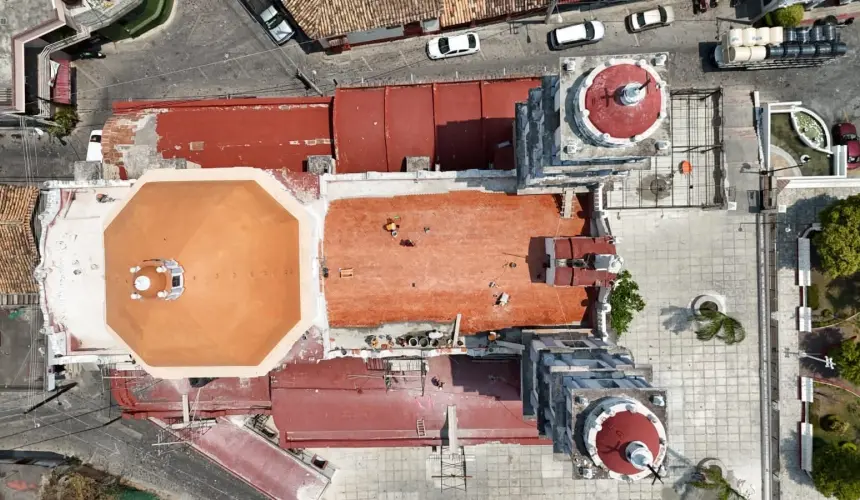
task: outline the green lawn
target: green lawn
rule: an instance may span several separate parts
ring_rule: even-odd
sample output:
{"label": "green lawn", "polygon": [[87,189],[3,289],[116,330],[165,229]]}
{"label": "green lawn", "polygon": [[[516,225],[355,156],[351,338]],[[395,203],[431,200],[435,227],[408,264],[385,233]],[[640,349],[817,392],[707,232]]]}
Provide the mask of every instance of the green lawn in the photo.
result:
{"label": "green lawn", "polygon": [[831,163],[829,155],[806,146],[796,134],[791,124],[789,113],[775,113],[770,115],[771,128],[770,133],[771,143],[791,154],[798,165],[803,154],[810,155],[810,161],[806,164],[799,167],[804,176],[820,176],[831,175]]}
{"label": "green lawn", "polygon": [[[814,401],[811,407],[811,419],[814,429],[814,438],[838,444],[846,442],[860,444],[860,400],[850,393],[839,388],[816,383],[814,387],[815,391]],[[849,430],[842,434],[825,431],[820,424],[821,418],[828,415],[836,415],[850,424]]]}

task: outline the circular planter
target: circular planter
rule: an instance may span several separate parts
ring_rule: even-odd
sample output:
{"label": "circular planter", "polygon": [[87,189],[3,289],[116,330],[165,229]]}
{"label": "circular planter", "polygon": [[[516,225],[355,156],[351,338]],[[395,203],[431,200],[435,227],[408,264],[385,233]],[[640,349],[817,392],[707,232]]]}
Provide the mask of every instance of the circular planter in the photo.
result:
{"label": "circular planter", "polygon": [[830,148],[832,141],[830,136],[830,132],[823,119],[815,113],[808,109],[801,107],[795,107],[789,114],[790,120],[792,127],[804,144],[808,147],[829,155],[831,153]]}
{"label": "circular planter", "polygon": [[706,310],[716,311],[724,313],[727,311],[724,297],[716,294],[703,294],[694,299],[691,304],[691,308],[694,315],[697,315]]}

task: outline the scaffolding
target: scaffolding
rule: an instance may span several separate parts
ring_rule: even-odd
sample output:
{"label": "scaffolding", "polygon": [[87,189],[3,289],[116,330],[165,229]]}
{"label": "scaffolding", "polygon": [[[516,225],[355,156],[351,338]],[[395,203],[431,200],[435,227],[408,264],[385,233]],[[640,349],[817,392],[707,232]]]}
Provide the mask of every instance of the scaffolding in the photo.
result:
{"label": "scaffolding", "polygon": [[671,155],[650,157],[650,168],[643,170],[632,170],[625,180],[612,182],[606,195],[608,207],[613,209],[632,208],[717,207],[723,204],[722,188],[724,175],[723,165],[722,89],[692,89],[672,91],[670,95],[671,107]]}
{"label": "scaffolding", "polygon": [[412,392],[423,397],[427,371],[427,361],[422,358],[388,358],[382,359],[374,358],[366,361],[366,369],[369,374],[358,374],[348,375],[349,379],[382,379],[386,391],[395,390],[404,390]]}

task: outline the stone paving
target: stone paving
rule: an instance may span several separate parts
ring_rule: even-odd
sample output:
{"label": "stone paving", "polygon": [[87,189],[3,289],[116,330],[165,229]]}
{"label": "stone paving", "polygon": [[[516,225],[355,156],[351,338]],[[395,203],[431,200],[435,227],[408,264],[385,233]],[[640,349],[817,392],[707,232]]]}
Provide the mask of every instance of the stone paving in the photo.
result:
{"label": "stone paving", "polygon": [[[759,389],[759,346],[757,312],[756,247],[754,217],[749,215],[729,215],[721,211],[679,210],[630,212],[616,211],[610,218],[611,231],[620,238],[618,249],[647,303],[645,310],[632,322],[631,330],[618,342],[630,348],[637,363],[652,364],[654,371],[654,385],[668,390],[669,416],[669,445],[674,457],[669,468],[683,474],[684,459],[694,464],[708,457],[720,458],[752,499],[761,496],[761,444]],[[729,313],[744,325],[748,336],[742,343],[730,346],[715,341],[701,342],[695,338],[690,309],[691,300],[706,293],[723,295]]]}
{"label": "stone paving", "polygon": [[[694,209],[675,210],[617,211],[610,216],[613,233],[620,236],[619,249],[648,304],[621,343],[631,349],[637,362],[654,366],[654,384],[669,390],[669,475],[664,486],[646,481],[630,484],[609,480],[593,481],[573,480],[570,461],[556,461],[549,446],[483,445],[466,448],[466,454],[475,456],[468,464],[468,491],[442,490],[432,475],[439,472],[438,461],[430,459],[430,450],[419,448],[369,449],[312,449],[340,469],[323,498],[334,500],[372,499],[409,500],[462,498],[523,499],[585,498],[616,499],[676,499],[684,476],[703,458],[717,457],[727,465],[740,490],[752,500],[761,496],[761,450],[755,229],[753,216]],[[732,346],[695,340],[688,307],[693,298],[706,292],[724,295],[730,314],[740,320],[748,330],[745,342]]]}

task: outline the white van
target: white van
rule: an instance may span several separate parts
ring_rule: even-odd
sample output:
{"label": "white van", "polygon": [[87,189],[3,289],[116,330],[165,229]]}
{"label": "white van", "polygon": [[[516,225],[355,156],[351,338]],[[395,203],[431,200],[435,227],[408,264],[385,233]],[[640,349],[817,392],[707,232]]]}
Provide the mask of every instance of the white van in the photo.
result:
{"label": "white van", "polygon": [[102,162],[103,158],[101,140],[102,142],[102,130],[93,130],[90,135],[86,155],[86,161]]}
{"label": "white van", "polygon": [[554,29],[549,35],[549,45],[552,50],[559,50],[565,48],[595,43],[603,39],[605,32],[605,26],[599,21],[586,21],[588,22]]}

